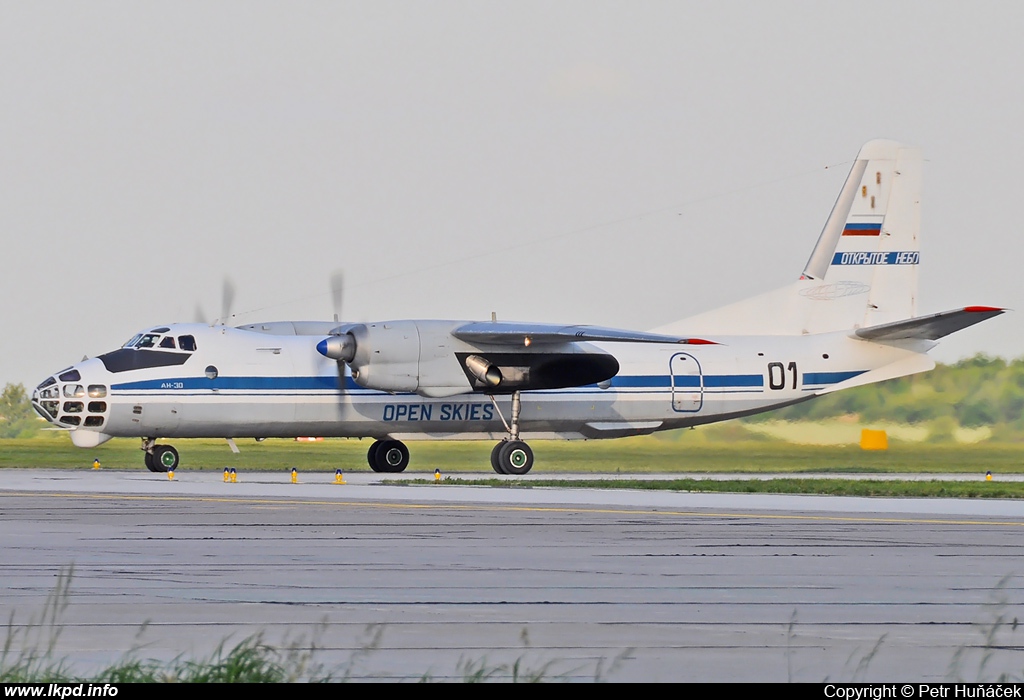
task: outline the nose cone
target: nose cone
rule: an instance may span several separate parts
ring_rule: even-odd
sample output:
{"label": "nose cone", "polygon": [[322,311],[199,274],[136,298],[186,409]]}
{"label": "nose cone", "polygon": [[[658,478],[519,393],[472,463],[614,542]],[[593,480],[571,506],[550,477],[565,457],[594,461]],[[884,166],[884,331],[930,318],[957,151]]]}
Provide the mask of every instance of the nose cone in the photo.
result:
{"label": "nose cone", "polygon": [[109,417],[108,382],[109,374],[101,370],[102,366],[97,359],[83,361],[48,378],[38,385],[32,394],[31,403],[38,414],[48,421],[59,427],[75,431],[80,428],[96,430],[104,427]]}

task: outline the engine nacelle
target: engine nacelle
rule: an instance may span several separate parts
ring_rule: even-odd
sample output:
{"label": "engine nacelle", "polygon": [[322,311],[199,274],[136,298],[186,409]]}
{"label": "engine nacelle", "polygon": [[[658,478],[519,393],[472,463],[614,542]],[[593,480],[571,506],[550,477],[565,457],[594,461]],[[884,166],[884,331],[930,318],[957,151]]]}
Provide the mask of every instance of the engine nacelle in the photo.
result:
{"label": "engine nacelle", "polygon": [[[354,351],[349,362],[354,380],[363,387],[390,392],[417,392],[424,396],[441,397],[470,392],[473,388],[453,351],[462,343],[451,335],[451,331],[460,322],[448,321],[402,321],[359,324],[343,328],[345,332],[340,338],[351,337],[354,343]],[[340,353],[345,345],[343,340],[337,349]]]}
{"label": "engine nacelle", "polygon": [[560,388],[593,384],[609,379],[619,371],[618,361],[611,355],[572,343],[518,348],[512,351],[507,345],[472,345],[453,336],[451,331],[466,322],[458,321],[419,320],[402,320],[340,326],[333,330],[331,336],[317,344],[317,350],[324,356],[349,365],[354,382],[365,388],[389,392],[414,392],[427,397],[438,398],[473,392],[500,394],[523,390]]}

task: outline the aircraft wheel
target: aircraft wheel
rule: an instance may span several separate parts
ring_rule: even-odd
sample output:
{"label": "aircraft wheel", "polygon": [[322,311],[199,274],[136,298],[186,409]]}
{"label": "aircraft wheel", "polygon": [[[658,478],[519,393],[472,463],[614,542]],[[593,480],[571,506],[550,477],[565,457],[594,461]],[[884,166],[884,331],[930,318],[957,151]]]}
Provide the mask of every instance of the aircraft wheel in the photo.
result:
{"label": "aircraft wheel", "polygon": [[525,475],[531,470],[534,460],[532,450],[524,441],[513,440],[504,443],[498,453],[498,462],[504,473],[511,475]]}
{"label": "aircraft wheel", "polygon": [[374,472],[379,472],[384,471],[378,466],[377,457],[377,452],[383,442],[380,440],[375,440],[370,446],[367,455],[367,460],[370,467]]}
{"label": "aircraft wheel", "polygon": [[166,472],[173,471],[179,466],[179,455],[175,448],[169,445],[158,445],[154,447],[150,462],[152,463],[151,471],[158,472]]}
{"label": "aircraft wheel", "polygon": [[156,466],[153,460],[154,454],[148,451],[144,451],[144,462],[147,469],[152,472],[158,472],[159,470]]}
{"label": "aircraft wheel", "polygon": [[388,473],[398,473],[403,472],[409,463],[409,453],[408,449],[402,442],[395,440],[387,440],[380,443],[375,455],[375,459],[377,466],[376,471]]}
{"label": "aircraft wheel", "polygon": [[505,474],[501,466],[499,459],[499,453],[501,449],[507,442],[503,441],[496,444],[492,450],[490,457],[491,466],[496,473],[501,474]]}

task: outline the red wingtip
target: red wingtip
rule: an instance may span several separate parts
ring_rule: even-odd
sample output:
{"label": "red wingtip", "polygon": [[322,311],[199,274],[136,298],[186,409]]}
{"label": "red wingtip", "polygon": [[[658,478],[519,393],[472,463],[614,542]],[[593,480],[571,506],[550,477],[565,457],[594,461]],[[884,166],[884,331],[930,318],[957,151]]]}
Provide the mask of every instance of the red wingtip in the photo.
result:
{"label": "red wingtip", "polygon": [[690,338],[685,341],[685,344],[700,345],[716,345],[720,343],[704,339],[696,338]]}
{"label": "red wingtip", "polygon": [[998,307],[980,306],[969,306],[962,309],[966,312],[972,313],[975,312],[1000,312],[1006,310]]}

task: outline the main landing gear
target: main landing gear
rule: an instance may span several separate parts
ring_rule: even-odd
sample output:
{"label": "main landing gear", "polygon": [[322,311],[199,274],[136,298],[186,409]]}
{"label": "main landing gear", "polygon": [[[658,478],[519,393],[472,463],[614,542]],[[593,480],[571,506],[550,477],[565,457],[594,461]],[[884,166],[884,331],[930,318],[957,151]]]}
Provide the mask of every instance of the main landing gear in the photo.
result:
{"label": "main landing gear", "polygon": [[372,443],[367,454],[367,458],[369,465],[374,472],[385,473],[402,473],[408,465],[410,460],[408,448],[400,440],[377,440]]}
{"label": "main landing gear", "polygon": [[516,391],[512,395],[512,401],[511,424],[507,423],[492,395],[490,398],[509,433],[509,438],[495,445],[491,453],[491,465],[496,473],[509,475],[526,475],[531,469],[534,462],[534,456],[532,450],[527,443],[519,439],[519,421],[521,410],[520,392]]}
{"label": "main landing gear", "polygon": [[159,445],[155,444],[155,440],[151,438],[143,438],[141,448],[144,452],[144,457],[145,465],[149,471],[157,473],[163,473],[174,471],[178,466],[180,462],[177,450],[173,447],[169,445]]}

